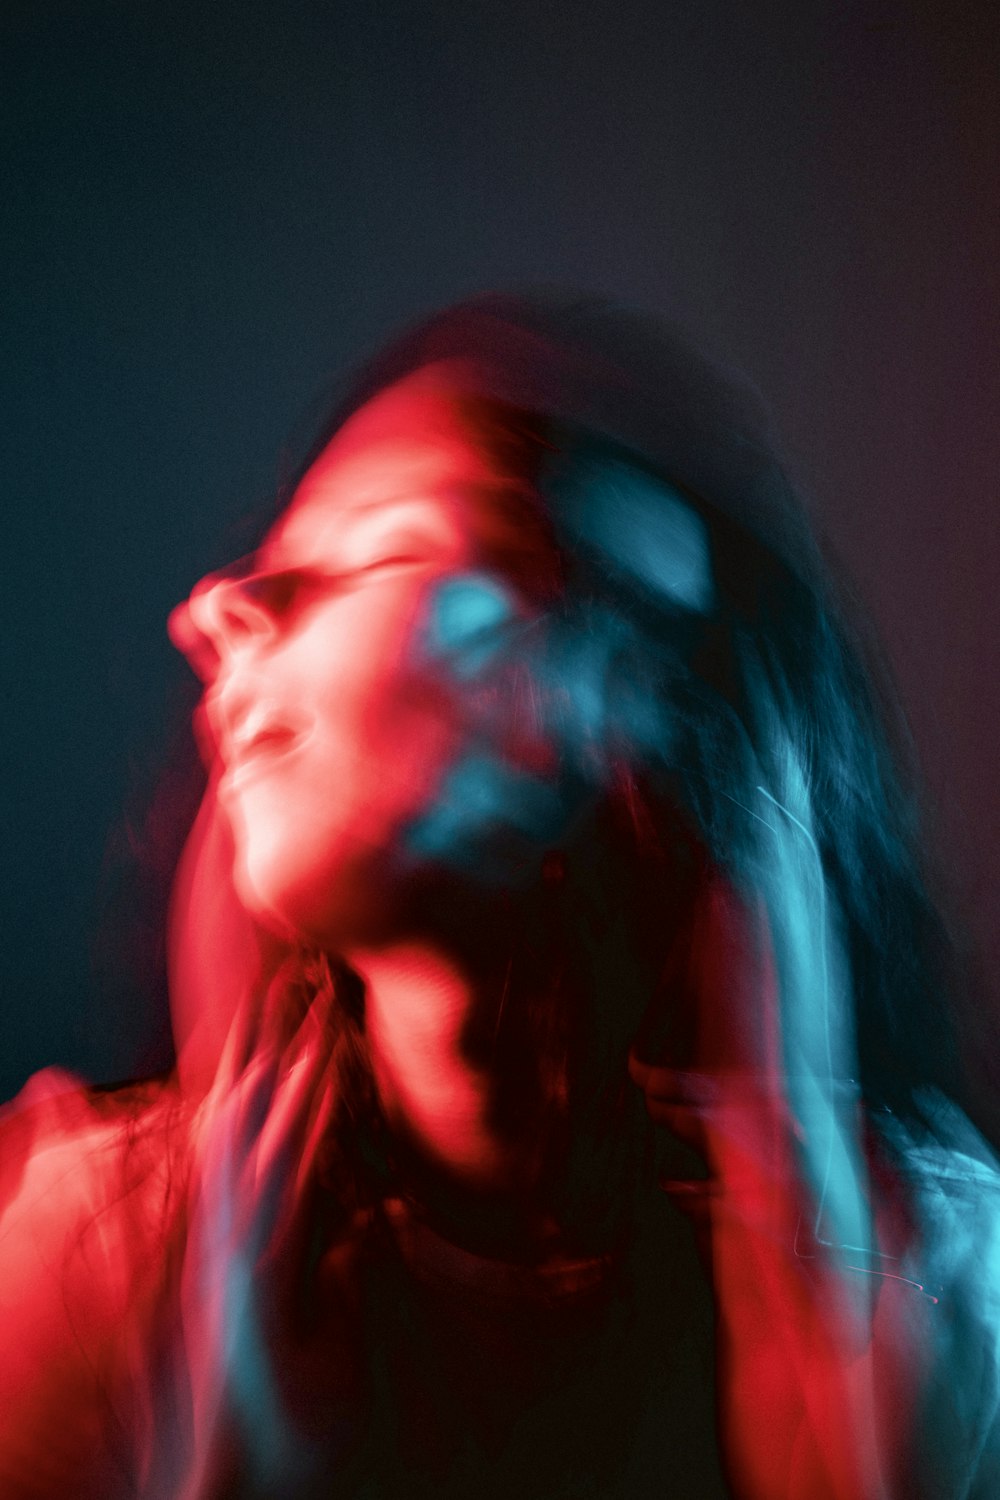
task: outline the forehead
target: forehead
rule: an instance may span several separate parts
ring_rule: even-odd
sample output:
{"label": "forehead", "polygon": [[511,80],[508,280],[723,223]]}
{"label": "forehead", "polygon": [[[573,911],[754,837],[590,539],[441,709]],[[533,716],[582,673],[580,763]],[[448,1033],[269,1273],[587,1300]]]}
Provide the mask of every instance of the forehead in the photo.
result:
{"label": "forehead", "polygon": [[461,495],[498,477],[462,406],[455,376],[436,366],[408,377],[376,395],[345,422],[303,478],[287,510],[269,534],[262,551],[266,557],[318,558],[343,540],[346,535],[390,512],[405,511],[459,527],[463,523]]}

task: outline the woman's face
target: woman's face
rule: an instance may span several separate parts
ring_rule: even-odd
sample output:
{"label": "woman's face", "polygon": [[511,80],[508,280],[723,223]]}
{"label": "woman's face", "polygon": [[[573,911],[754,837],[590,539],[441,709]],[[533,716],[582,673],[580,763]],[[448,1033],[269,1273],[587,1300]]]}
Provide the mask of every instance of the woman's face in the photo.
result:
{"label": "woman's face", "polygon": [[171,633],[206,682],[205,713],[219,763],[218,798],[234,832],[236,891],[247,909],[270,924],[341,948],[378,920],[399,878],[400,841],[431,801],[462,752],[465,734],[458,681],[434,646],[430,624],[441,589],[460,574],[481,576],[482,490],[503,481],[461,411],[454,383],[440,367],[418,372],[380,393],[350,417],[312,467],[242,578],[233,570],[205,578],[171,620]]}

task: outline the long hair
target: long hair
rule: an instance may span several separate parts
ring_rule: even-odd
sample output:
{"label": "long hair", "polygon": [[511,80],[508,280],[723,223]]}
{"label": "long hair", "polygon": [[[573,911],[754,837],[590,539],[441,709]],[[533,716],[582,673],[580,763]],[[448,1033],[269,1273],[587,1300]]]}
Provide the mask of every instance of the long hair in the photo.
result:
{"label": "long hair", "polygon": [[[562,558],[560,687],[564,690],[564,746],[589,778],[642,790],[652,824],[676,830],[679,816],[710,864],[727,873],[745,893],[767,894],[772,924],[793,947],[818,935],[792,928],[795,902],[827,927],[827,987],[836,982],[856,1037],[856,1080],[869,1107],[918,1114],[927,1088],[953,1093],[959,1086],[951,1018],[953,946],[934,900],[909,739],[885,663],[844,601],[847,597],[810,533],[805,510],[780,463],[762,404],[746,382],[713,366],[679,329],[595,301],[546,295],[474,298],[408,331],[361,372],[315,446],[318,453],[345,418],[379,388],[433,361],[461,361],[469,391],[525,490],[534,493]],[[689,508],[705,528],[708,599],[686,598],[668,572],[690,541],[678,533],[679,506]],[[787,953],[786,964],[799,963],[800,1004],[815,1004],[820,978]]]}
{"label": "long hair", "polygon": [[[954,946],[933,897],[908,737],[885,664],[846,604],[778,456],[761,401],[743,379],[715,368],[679,329],[595,301],[544,296],[479,298],[443,312],[401,336],[357,375],[319,435],[303,471],[352,412],[390,383],[437,361],[452,365],[476,436],[496,457],[505,481],[494,496],[482,567],[526,592],[545,623],[544,632],[508,630],[502,611],[471,614],[487,624],[438,645],[467,690],[476,754],[456,769],[443,801],[413,833],[414,847],[467,884],[489,883],[492,899],[517,908],[502,1027],[471,1022],[468,1047],[507,1080],[508,1115],[494,1122],[537,1155],[539,1189],[569,1239],[585,1248],[621,1231],[648,1138],[625,1065],[638,1031],[669,1031],[671,1005],[696,978],[699,911],[720,879],[762,917],[772,955],[792,1109],[819,1147],[807,1172],[821,1201],[843,1139],[844,1106],[934,1130],[936,1100],[961,1091],[953,1022]],[[335,1175],[376,1199],[391,1179],[377,1103],[364,1066],[363,996],[339,1020],[350,1033]],[[559,776],[511,776],[502,738],[522,710],[559,747]]]}
{"label": "long hair", "polygon": [[[541,297],[479,299],[442,313],[399,339],[358,375],[319,436],[309,462],[353,411],[391,382],[438,361],[451,364],[472,431],[498,461],[477,570],[439,585],[423,643],[453,675],[467,714],[467,752],[405,839],[433,876],[413,897],[454,942],[471,944],[495,917],[512,940],[499,976],[499,1005],[470,1017],[465,1050],[502,1081],[494,1126],[533,1163],[539,1212],[556,1221],[564,1251],[596,1255],[629,1244],[655,1169],[651,1129],[627,1064],[637,1040],[685,1066],[674,1018],[698,986],[706,941],[720,943],[715,966],[754,958],[706,919],[721,885],[754,920],[768,952],[793,1116],[803,1129],[803,1174],[830,1242],[864,1246],[864,1170],[850,1165],[858,1098],[869,1116],[933,1131],[935,1102],[960,1088],[951,1023],[952,944],[929,890],[917,800],[907,780],[907,744],[887,676],[843,605],[776,454],[759,400],[743,381],[717,371],[679,331],[596,303]],[[261,1004],[272,1030],[273,1074],[287,1041],[313,1009],[323,1018],[328,1100],[305,1259],[348,1232],[355,1215],[420,1182],[383,1119],[366,1052],[364,986],[337,955],[304,950],[289,955]],[[246,1267],[226,1267],[219,1301],[241,1338],[219,1338],[219,1367],[182,1369],[183,1410],[163,1422],[153,1374],[140,1455],[148,1473],[181,1474],[207,1406],[234,1414],[262,1468],[282,1449],[281,1403],[267,1386],[250,1389],[257,1318]],[[179,1269],[217,1229],[180,1176],[157,1209]],[[533,768],[506,753],[524,726],[557,754]],[[177,1357],[168,1316],[160,1383],[173,1390]],[[467,1204],[456,1209],[467,1237],[492,1231]],[[244,1163],[229,1159],[222,1139],[215,1164],[223,1189]],[[167,1116],[178,1141],[198,1101]],[[526,613],[503,608],[508,587],[530,602]]]}

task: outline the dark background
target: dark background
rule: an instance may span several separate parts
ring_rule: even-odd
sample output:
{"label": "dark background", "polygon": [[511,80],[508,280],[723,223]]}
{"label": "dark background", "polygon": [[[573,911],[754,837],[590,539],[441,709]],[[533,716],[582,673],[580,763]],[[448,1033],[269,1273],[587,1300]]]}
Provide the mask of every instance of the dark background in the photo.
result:
{"label": "dark background", "polygon": [[[370,3],[8,2],[2,13],[4,274],[3,653],[4,772],[0,1094],[49,1061],[109,1080],[165,1056],[156,1002],[132,987],[136,969],[155,962],[150,899],[128,871],[129,836],[187,698],[186,675],[164,638],[165,614],[199,574],[237,551],[241,519],[272,492],[283,453],[336,373],[399,323],[468,291],[537,281],[578,284],[681,317],[719,355],[748,369],[771,401],[796,471],[883,634],[914,727],[958,905],[978,943],[988,990],[969,1007],[969,1026],[985,1047],[1000,1006],[1000,906],[992,871],[998,840],[998,390],[1000,58],[995,2],[945,4],[603,0],[374,0]],[[156,814],[181,816],[183,787]]]}

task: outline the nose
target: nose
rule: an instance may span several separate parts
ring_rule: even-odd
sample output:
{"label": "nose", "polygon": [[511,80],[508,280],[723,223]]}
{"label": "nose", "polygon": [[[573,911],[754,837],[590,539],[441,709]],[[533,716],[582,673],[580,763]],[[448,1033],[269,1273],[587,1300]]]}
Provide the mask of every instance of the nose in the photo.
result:
{"label": "nose", "polygon": [[197,584],[188,599],[176,607],[168,618],[167,627],[169,639],[180,650],[201,680],[207,683],[214,680],[223,661],[237,651],[260,643],[274,633],[274,622],[270,614],[243,589],[241,580],[222,573],[208,575]]}

